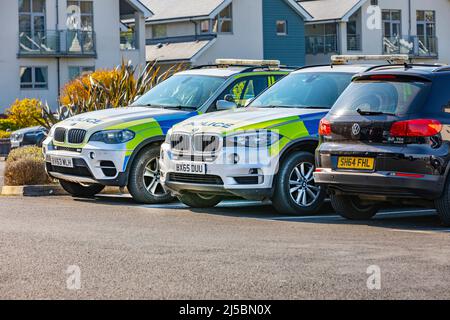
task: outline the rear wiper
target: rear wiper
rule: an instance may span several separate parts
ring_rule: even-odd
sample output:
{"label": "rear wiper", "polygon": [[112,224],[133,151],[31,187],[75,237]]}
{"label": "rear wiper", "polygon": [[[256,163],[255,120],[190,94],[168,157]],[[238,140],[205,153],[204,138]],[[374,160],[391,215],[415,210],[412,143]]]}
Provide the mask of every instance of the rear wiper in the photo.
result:
{"label": "rear wiper", "polygon": [[393,113],[389,113],[377,111],[370,111],[362,110],[358,108],[356,111],[361,115],[374,116],[378,115],[382,115],[397,116]]}

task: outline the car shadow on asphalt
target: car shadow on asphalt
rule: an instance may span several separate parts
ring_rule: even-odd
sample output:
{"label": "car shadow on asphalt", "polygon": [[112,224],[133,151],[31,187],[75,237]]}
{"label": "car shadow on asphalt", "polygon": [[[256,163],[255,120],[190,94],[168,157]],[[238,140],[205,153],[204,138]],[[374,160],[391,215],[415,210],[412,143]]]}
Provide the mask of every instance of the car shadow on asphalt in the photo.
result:
{"label": "car shadow on asphalt", "polygon": [[194,214],[204,214],[228,217],[232,217],[267,220],[268,221],[278,221],[294,223],[324,224],[366,226],[390,229],[398,231],[419,232],[450,232],[450,228],[444,228],[440,223],[435,211],[431,209],[402,207],[392,208],[385,208],[376,216],[372,220],[364,221],[353,221],[347,220],[337,215],[328,201],[318,214],[313,216],[291,216],[281,215],[269,204],[262,204],[261,202],[238,200],[237,199],[224,201],[214,208],[202,209],[198,209],[190,208],[176,201],[167,204],[145,205],[135,203],[131,197],[127,195],[120,196],[114,195],[102,195],[92,199],[74,199],[77,201],[106,205],[120,206],[124,205],[151,209],[176,210],[188,210]]}

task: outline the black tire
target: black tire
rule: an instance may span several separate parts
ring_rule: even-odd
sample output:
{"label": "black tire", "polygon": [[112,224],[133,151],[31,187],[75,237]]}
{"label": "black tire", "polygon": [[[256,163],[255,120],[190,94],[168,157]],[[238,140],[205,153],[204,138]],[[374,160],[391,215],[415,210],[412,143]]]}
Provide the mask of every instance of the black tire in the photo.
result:
{"label": "black tire", "polygon": [[85,198],[91,198],[100,193],[105,187],[104,185],[96,184],[88,185],[84,186],[80,184],[72,182],[61,180],[59,182],[63,189],[74,197]]}
{"label": "black tire", "polygon": [[379,212],[379,207],[375,205],[365,205],[361,204],[361,200],[356,196],[342,195],[330,195],[330,198],[332,206],[337,213],[343,217],[349,220],[369,220],[375,216]]}
{"label": "black tire", "polygon": [[184,204],[190,207],[195,208],[210,208],[214,207],[222,201],[223,199],[222,197],[215,195],[206,195],[190,193],[185,193],[177,197]]}
{"label": "black tire", "polygon": [[435,206],[439,217],[441,221],[444,226],[449,227],[450,225],[450,180],[447,180],[442,196],[436,200],[435,201]]}
{"label": "black tire", "polygon": [[313,175],[315,168],[315,162],[314,155],[308,152],[294,152],[287,157],[280,165],[279,171],[275,181],[275,186],[274,195],[272,199],[272,203],[275,209],[281,214],[296,215],[310,215],[317,214],[322,206],[326,195],[325,191],[321,188],[315,185]]}
{"label": "black tire", "polygon": [[139,153],[134,160],[130,170],[129,176],[128,189],[134,200],[139,203],[150,204],[167,203],[173,201],[175,198],[168,192],[164,189],[160,181],[159,163],[160,151],[160,145],[146,148]]}

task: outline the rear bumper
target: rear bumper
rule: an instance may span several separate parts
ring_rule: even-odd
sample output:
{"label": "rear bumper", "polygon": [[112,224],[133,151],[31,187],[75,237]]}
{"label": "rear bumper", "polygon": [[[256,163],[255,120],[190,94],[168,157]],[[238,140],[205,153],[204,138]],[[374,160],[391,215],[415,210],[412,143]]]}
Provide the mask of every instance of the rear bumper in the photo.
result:
{"label": "rear bumper", "polygon": [[432,200],[440,197],[443,191],[445,180],[443,176],[435,175],[425,175],[419,178],[413,177],[403,177],[394,175],[393,172],[382,172],[370,173],[348,172],[339,171],[328,169],[317,169],[321,172],[316,172],[314,176],[316,183],[324,186],[331,192],[359,195],[383,196],[387,198],[420,198]]}

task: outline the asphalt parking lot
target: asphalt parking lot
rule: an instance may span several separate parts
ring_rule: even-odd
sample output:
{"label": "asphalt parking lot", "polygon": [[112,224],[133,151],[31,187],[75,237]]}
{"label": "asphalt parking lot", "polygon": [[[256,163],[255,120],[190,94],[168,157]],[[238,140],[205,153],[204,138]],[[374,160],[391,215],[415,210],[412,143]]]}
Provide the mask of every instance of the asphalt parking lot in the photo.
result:
{"label": "asphalt parking lot", "polygon": [[[348,222],[335,215],[330,209],[325,209],[322,215],[313,217],[280,217],[270,207],[250,202],[231,201],[211,210],[190,210],[179,204],[145,206],[136,205],[127,197],[106,196],[90,200],[73,199],[69,197],[34,198],[0,197],[0,298],[67,299],[87,298],[156,299],[410,299],[450,299],[450,253],[449,230],[441,228],[433,210],[394,209],[385,211],[371,222],[359,223]],[[374,266],[380,269],[380,290],[367,287],[368,270]],[[79,287],[68,286],[75,267],[78,271]]]}

